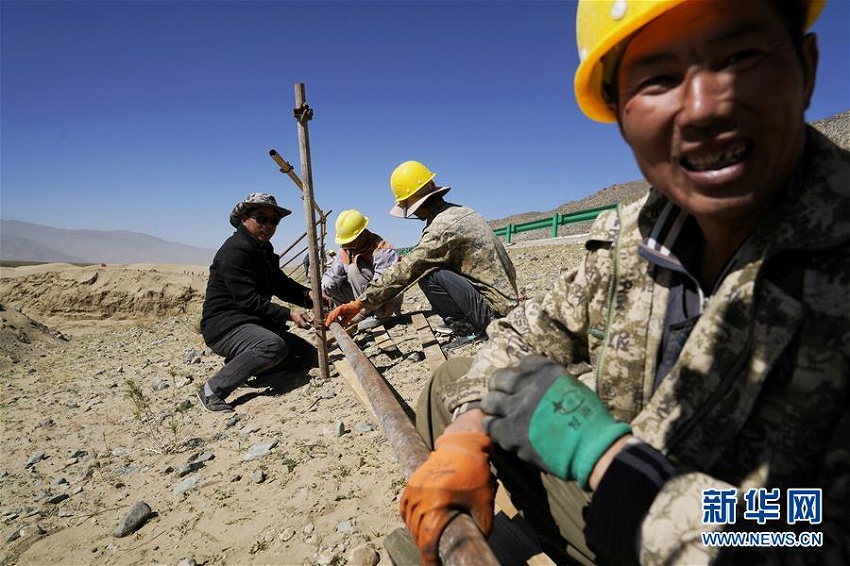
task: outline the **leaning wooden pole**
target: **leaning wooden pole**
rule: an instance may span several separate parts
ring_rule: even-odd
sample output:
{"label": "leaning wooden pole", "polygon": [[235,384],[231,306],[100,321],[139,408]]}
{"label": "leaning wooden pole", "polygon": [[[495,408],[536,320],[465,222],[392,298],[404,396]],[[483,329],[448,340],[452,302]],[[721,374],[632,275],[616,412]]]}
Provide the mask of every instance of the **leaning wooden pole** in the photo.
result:
{"label": "leaning wooden pole", "polygon": [[[406,479],[428,458],[430,451],[394,395],[386,381],[348,335],[339,323],[333,322],[330,327],[330,331],[353,369],[391,446]],[[438,551],[444,565],[495,565],[499,564],[483,535],[469,515],[460,513],[447,525],[440,539]]]}
{"label": "leaning wooden pole", "polygon": [[295,83],[295,106],[293,113],[297,123],[301,164],[302,168],[301,183],[303,194],[304,211],[306,220],[305,226],[307,235],[310,261],[310,283],[314,299],[313,310],[313,324],[316,332],[319,367],[323,379],[329,379],[330,375],[328,361],[326,338],[324,330],[324,316],[322,308],[320,270],[321,265],[316,234],[315,202],[313,194],[309,139],[307,123],[312,117],[313,111],[306,103],[305,87],[304,83]]}

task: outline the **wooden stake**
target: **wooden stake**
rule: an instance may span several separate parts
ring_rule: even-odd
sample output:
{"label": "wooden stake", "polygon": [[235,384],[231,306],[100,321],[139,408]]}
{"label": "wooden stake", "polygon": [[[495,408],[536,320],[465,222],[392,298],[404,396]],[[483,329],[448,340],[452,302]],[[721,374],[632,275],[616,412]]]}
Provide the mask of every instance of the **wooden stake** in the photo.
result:
{"label": "wooden stake", "polygon": [[295,83],[295,108],[293,112],[297,122],[302,173],[301,177],[305,217],[310,259],[310,279],[312,292],[315,299],[313,307],[313,324],[317,334],[317,344],[319,367],[323,379],[329,379],[330,375],[328,364],[327,346],[325,338],[324,319],[322,309],[321,276],[320,269],[321,265],[316,234],[315,202],[313,195],[309,140],[309,134],[307,124],[312,117],[313,112],[306,103],[305,85],[301,83]]}
{"label": "wooden stake", "polygon": [[446,358],[430,327],[429,323],[422,313],[416,313],[412,316],[412,320],[429,366],[432,371],[446,361]]}

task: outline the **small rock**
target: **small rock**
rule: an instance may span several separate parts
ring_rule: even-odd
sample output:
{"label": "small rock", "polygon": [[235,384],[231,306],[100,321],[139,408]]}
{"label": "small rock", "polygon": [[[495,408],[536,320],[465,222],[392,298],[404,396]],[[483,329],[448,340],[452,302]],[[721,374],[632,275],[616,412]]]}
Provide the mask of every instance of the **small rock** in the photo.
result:
{"label": "small rock", "polygon": [[204,467],[204,462],[198,461],[194,461],[187,464],[181,466],[177,469],[175,473],[177,477],[183,477],[187,475]]}
{"label": "small rock", "polygon": [[339,523],[336,528],[337,532],[344,534],[348,534],[356,532],[357,530],[355,526],[351,520],[344,520]]}
{"label": "small rock", "polygon": [[256,471],[252,474],[252,480],[256,483],[263,483],[266,479],[266,475],[264,471],[260,470]]}
{"label": "small rock", "polygon": [[215,459],[215,455],[212,451],[211,453],[210,451],[199,454],[194,460],[200,462],[206,462]]}
{"label": "small rock", "polygon": [[363,434],[374,431],[375,427],[371,423],[365,422],[360,422],[355,425],[355,431]]}
{"label": "small rock", "polygon": [[25,468],[29,468],[33,466],[37,463],[47,458],[47,454],[43,451],[39,451],[32,454],[26,463]]}
{"label": "small rock", "polygon": [[249,448],[248,452],[244,458],[244,461],[250,461],[258,458],[264,456],[278,444],[278,440],[274,440],[267,443],[256,444]]}
{"label": "small rock", "polygon": [[230,427],[232,427],[239,422],[240,418],[237,414],[234,415],[225,420],[225,426],[229,428]]}
{"label": "small rock", "polygon": [[353,549],[346,559],[346,564],[349,566],[376,566],[380,561],[380,554],[371,545],[364,545]]}
{"label": "small rock", "polygon": [[187,348],[184,355],[184,364],[189,365],[201,362],[201,353],[197,352],[194,348]]}
{"label": "small rock", "polygon": [[278,534],[278,539],[282,542],[286,542],[292,539],[295,534],[295,530],[291,528],[286,528]]}
{"label": "small rock", "polygon": [[324,548],[319,551],[316,556],[316,563],[321,566],[328,566],[332,564],[339,562],[339,557],[336,552],[334,548]]}
{"label": "small rock", "polygon": [[51,496],[47,499],[47,503],[53,504],[57,504],[69,498],[69,495],[66,493],[62,493]]}
{"label": "small rock", "polygon": [[334,426],[333,433],[335,437],[340,437],[344,435],[346,431],[345,425],[343,421],[337,421]]}
{"label": "small rock", "polygon": [[322,392],[321,397],[323,399],[331,399],[335,397],[336,395],[335,391],[332,389],[326,389],[326,390]]}
{"label": "small rock", "polygon": [[153,389],[155,391],[160,391],[170,387],[170,385],[167,381],[163,380],[159,380],[158,382],[154,384]]}
{"label": "small rock", "polygon": [[423,352],[419,351],[414,351],[412,352],[406,356],[406,360],[408,361],[415,362],[422,361],[425,357]]}
{"label": "small rock", "polygon": [[177,566],[198,566],[198,564],[194,558],[188,557],[190,558],[185,558],[180,560],[177,564]]}
{"label": "small rock", "polygon": [[260,430],[260,427],[257,425],[245,425],[240,431],[240,435],[245,436],[247,436],[251,434]]}
{"label": "small rock", "polygon": [[173,494],[178,495],[195,488],[200,483],[200,479],[197,475],[187,477],[182,481],[174,485],[172,489]]}
{"label": "small rock", "polygon": [[26,526],[22,527],[19,531],[20,537],[24,538],[28,536],[38,536],[46,534],[46,532],[44,528],[37,524],[36,525]]}
{"label": "small rock", "polygon": [[126,536],[138,530],[147,520],[153,513],[151,507],[146,503],[142,501],[136,503],[122,521],[111,534],[118,538]]}
{"label": "small rock", "polygon": [[232,484],[241,480],[242,476],[238,474],[237,474],[233,476],[229,480]]}

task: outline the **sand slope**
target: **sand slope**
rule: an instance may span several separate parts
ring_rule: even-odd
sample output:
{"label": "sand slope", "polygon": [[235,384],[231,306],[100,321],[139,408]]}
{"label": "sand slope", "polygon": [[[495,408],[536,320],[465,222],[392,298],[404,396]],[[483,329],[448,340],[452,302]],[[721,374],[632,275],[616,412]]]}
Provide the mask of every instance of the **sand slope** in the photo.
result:
{"label": "sand slope", "polygon": [[[174,564],[190,559],[200,564],[390,564],[381,539],[400,525],[397,509],[403,478],[382,432],[340,376],[322,380],[318,372],[282,375],[278,387],[246,387],[237,391],[237,418],[203,411],[194,396],[197,386],[220,366],[222,360],[208,351],[196,329],[207,273],[203,267],[160,265],[88,267],[56,264],[3,270],[0,282],[0,374],[3,459],[0,467],[0,564]],[[369,334],[356,337],[376,366],[408,403],[414,404],[430,373],[413,328],[400,323],[388,330],[405,356],[394,360],[379,351]],[[523,292],[531,295],[551,287],[553,278],[576,262],[578,245],[511,248]],[[132,506],[142,500],[156,513],[137,532],[119,539],[111,535]],[[408,292],[403,309],[408,313],[427,309],[420,291]],[[265,455],[246,461],[250,449],[275,444]],[[191,470],[180,470],[202,453],[214,456]],[[473,353],[474,346],[455,354]],[[439,321],[425,310],[433,325]]]}

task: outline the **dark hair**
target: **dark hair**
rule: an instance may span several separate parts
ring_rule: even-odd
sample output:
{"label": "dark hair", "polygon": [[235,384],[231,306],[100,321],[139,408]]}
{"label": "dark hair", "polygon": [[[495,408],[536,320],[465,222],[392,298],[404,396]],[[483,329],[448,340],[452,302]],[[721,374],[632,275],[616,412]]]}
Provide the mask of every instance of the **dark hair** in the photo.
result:
{"label": "dark hair", "polygon": [[789,34],[789,37],[793,47],[802,61],[803,53],[803,40],[805,32],[806,14],[806,1],[770,0],[771,7],[774,11],[784,23]]}

